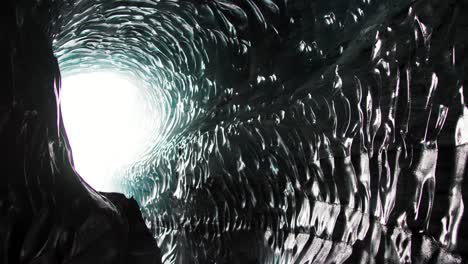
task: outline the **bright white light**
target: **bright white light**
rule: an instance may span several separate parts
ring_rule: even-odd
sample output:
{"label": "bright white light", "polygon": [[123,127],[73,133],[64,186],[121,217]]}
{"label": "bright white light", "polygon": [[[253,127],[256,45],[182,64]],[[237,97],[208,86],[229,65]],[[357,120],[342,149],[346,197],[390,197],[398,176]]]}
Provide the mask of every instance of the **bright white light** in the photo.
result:
{"label": "bright white light", "polygon": [[62,82],[61,99],[61,108],[65,127],[72,150],[75,168],[82,178],[95,189],[101,191],[116,191],[115,178],[116,173],[127,167],[137,160],[144,150],[151,132],[148,126],[148,120],[142,99],[140,90],[132,84],[129,80],[114,73],[104,72],[75,74],[64,78]]}

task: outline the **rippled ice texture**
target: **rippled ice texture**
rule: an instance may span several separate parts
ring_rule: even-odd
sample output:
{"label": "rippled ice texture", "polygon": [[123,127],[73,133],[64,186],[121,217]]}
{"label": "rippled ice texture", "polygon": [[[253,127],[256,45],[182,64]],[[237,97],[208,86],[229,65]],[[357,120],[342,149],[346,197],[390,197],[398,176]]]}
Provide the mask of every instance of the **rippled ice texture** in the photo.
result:
{"label": "rippled ice texture", "polygon": [[127,194],[134,196],[140,204],[148,224],[159,241],[165,263],[333,263],[431,261],[446,263],[460,260],[449,253],[466,247],[466,231],[459,231],[463,214],[462,185],[467,157],[468,113],[465,105],[463,83],[468,74],[465,56],[467,30],[466,5],[456,1],[356,0],[345,1],[271,0],[192,0],[128,1],[82,0],[65,6],[62,12],[63,26],[54,43],[63,75],[85,70],[110,69],[132,74],[142,82],[150,107],[161,129],[155,131],[147,155],[126,173]]}

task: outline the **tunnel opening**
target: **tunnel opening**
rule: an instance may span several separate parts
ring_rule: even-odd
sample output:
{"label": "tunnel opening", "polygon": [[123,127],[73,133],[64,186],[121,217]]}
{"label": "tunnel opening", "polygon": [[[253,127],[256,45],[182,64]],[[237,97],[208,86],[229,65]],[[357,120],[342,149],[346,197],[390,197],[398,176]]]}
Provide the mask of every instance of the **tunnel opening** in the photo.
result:
{"label": "tunnel opening", "polygon": [[81,177],[90,185],[98,191],[107,191],[124,192],[120,184],[125,171],[144,156],[153,138],[150,134],[158,132],[154,127],[155,121],[155,116],[150,116],[148,112],[148,103],[141,87],[137,86],[136,81],[122,74],[110,72],[98,72],[76,73],[72,75],[64,75],[62,82],[60,104],[64,125],[71,147],[73,158],[74,167]]}

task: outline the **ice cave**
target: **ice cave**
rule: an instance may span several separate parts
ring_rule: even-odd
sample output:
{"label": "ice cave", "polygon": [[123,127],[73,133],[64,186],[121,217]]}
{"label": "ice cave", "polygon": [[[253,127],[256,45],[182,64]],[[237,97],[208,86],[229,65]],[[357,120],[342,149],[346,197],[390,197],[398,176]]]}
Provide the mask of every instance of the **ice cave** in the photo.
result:
{"label": "ice cave", "polygon": [[209,264],[466,263],[468,259],[468,217],[463,208],[467,201],[468,119],[468,89],[463,87],[468,78],[468,0],[34,0],[4,0],[0,26],[3,83],[0,96],[0,263],[56,264],[119,263]]}

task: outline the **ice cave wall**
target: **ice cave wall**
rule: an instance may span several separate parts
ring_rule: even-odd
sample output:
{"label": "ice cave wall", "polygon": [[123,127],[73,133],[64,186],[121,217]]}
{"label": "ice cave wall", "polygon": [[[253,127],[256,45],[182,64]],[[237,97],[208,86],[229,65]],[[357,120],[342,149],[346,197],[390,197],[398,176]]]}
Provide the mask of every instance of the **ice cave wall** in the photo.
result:
{"label": "ice cave wall", "polygon": [[[25,141],[36,142],[33,135],[20,132],[20,118],[4,132],[5,157],[18,154],[4,165],[16,176],[24,168],[43,168],[44,173],[31,175],[33,185],[44,185],[42,179],[70,169],[67,157],[60,156],[59,165],[54,147],[63,151],[64,136],[58,136],[53,80],[58,76],[57,63],[63,73],[100,68],[111,68],[131,72],[146,83],[144,89],[161,115],[163,131],[158,132],[152,151],[123,176],[127,183],[126,194],[133,196],[140,206],[147,224],[158,241],[164,263],[459,263],[466,254],[467,242],[463,209],[463,179],[466,172],[468,125],[464,83],[468,76],[465,54],[468,21],[464,16],[468,5],[463,1],[285,1],[281,0],[145,1],[88,1],[82,0],[23,5],[43,31],[50,29],[49,34],[9,42],[9,52],[21,43],[31,45],[41,38],[44,52],[23,55],[24,65],[42,61],[50,63],[47,67],[36,66],[19,71],[10,64],[11,73],[50,79],[23,84],[29,78],[16,78],[4,92],[14,95],[6,98],[5,105],[12,105],[16,98],[25,98],[26,110],[37,110],[42,146],[25,149],[21,142],[10,141],[22,134]],[[18,31],[37,32],[22,28],[18,4],[11,2],[10,26]],[[72,173],[62,185],[83,186]],[[79,194],[85,197],[102,197],[86,188]],[[2,190],[9,194],[14,179],[8,179]],[[45,161],[26,166],[20,162],[39,160]],[[5,29],[5,39],[12,39],[10,31]],[[20,190],[30,181],[19,181]],[[42,89],[36,83],[48,83]],[[53,60],[52,46],[58,61]]]}

